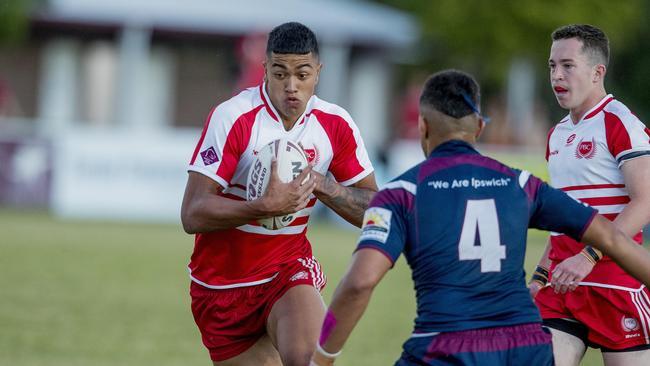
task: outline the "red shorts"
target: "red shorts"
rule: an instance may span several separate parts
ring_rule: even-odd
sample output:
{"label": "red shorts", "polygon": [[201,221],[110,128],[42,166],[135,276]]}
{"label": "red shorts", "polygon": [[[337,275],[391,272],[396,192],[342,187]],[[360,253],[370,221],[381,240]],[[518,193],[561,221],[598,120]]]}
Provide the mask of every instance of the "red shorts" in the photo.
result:
{"label": "red shorts", "polygon": [[208,350],[213,361],[222,361],[239,355],[256,343],[266,332],[266,320],[275,302],[283,296],[286,291],[295,286],[305,284],[312,285],[320,291],[325,287],[326,277],[322,272],[319,263],[313,258],[301,258],[284,265],[272,281],[260,285],[225,289],[211,289],[192,282],[190,287],[191,305],[193,316],[202,336],[202,341]]}
{"label": "red shorts", "polygon": [[650,293],[647,288],[633,289],[614,286],[607,287],[585,286],[580,285],[575,291],[557,295],[551,287],[545,287],[536,295],[535,300],[543,319],[550,319],[559,318],[576,320],[588,328],[588,340],[596,346],[604,347],[608,349],[619,350],[649,344],[650,326]]}

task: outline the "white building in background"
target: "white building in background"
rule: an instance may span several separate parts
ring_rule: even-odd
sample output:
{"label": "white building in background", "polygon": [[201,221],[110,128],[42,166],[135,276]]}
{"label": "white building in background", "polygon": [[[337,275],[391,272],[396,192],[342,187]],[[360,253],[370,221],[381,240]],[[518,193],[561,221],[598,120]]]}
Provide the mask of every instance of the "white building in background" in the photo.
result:
{"label": "white building in background", "polygon": [[[392,9],[362,1],[290,0],[275,1],[173,0],[48,0],[33,12],[29,43],[18,50],[0,50],[0,78],[21,86],[15,93],[24,106],[21,118],[0,117],[0,161],[7,176],[33,164],[34,144],[29,142],[31,154],[18,153],[17,140],[41,141],[40,169],[48,181],[50,206],[56,214],[67,217],[155,220],[177,220],[186,177],[185,168],[200,132],[205,117],[212,106],[229,98],[237,87],[239,75],[250,71],[241,67],[242,39],[249,34],[251,39],[286,21],[299,21],[311,27],[319,38],[323,68],[317,93],[323,98],[348,108],[359,127],[373,158],[385,142],[390,129],[390,104],[393,64],[416,40],[418,33],[413,18]],[[13,147],[2,155],[2,141],[11,143]]]}

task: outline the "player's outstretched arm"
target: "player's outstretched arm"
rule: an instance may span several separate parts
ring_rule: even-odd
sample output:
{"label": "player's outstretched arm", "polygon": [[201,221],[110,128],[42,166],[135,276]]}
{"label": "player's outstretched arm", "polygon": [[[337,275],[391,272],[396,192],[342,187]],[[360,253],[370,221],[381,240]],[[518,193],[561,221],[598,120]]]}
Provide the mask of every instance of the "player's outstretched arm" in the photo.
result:
{"label": "player's outstretched arm", "polygon": [[539,261],[535,271],[528,286],[531,297],[535,297],[539,291],[547,284],[549,277],[549,271],[551,264],[551,260],[549,259],[549,255],[551,247],[550,238],[548,239],[545,250],[542,255]]}
{"label": "player's outstretched arm", "polygon": [[600,250],[611,258],[628,273],[647,286],[650,286],[650,253],[643,246],[639,245],[607,219],[599,215],[597,215],[587,229],[583,236],[582,241]]}
{"label": "player's outstretched arm", "polygon": [[339,354],[350,334],[365,311],[375,286],[379,283],[387,271],[391,268],[392,264],[386,256],[378,251],[370,248],[359,249],[353,256],[347,272],[337,287],[335,291],[322,328],[318,349],[314,356],[314,363],[321,365],[331,364],[334,357],[329,357],[325,354],[334,356]]}
{"label": "player's outstretched arm", "polygon": [[347,187],[338,183],[333,179],[318,173],[314,172],[315,179],[317,184],[314,193],[318,199],[333,210],[344,219],[357,227],[361,227],[364,214],[372,198],[378,189],[375,179],[374,172],[351,186]]}
{"label": "player's outstretched arm", "polygon": [[305,183],[301,184],[311,172],[313,166],[308,166],[302,173],[291,182],[287,183],[281,182],[278,176],[276,162],[272,162],[272,177],[264,195],[258,199],[251,201],[240,201],[227,198],[222,195],[223,187],[211,179],[199,173],[190,171],[181,209],[181,220],[185,231],[190,234],[208,232],[236,227],[250,222],[257,219],[288,214],[304,209],[309,201],[309,197],[315,187],[314,178],[310,177]]}

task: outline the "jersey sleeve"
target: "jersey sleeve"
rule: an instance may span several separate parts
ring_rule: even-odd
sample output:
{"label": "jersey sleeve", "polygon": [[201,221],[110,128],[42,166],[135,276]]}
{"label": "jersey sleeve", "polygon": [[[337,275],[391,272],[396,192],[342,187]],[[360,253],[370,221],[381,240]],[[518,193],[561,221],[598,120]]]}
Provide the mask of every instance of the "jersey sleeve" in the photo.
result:
{"label": "jersey sleeve", "polygon": [[380,251],[394,264],[397,260],[404,249],[407,238],[408,216],[408,208],[412,201],[412,196],[409,200],[408,193],[397,189],[387,189],[379,192],[374,197],[364,215],[362,230],[356,250],[367,248],[371,248]]}
{"label": "jersey sleeve", "polygon": [[609,151],[616,160],[619,168],[627,161],[645,155],[650,155],[650,130],[630,112],[618,115],[610,112],[605,112],[605,127],[607,143]]}
{"label": "jersey sleeve", "polygon": [[555,128],[555,126],[553,126],[549,131],[547,135],[546,148],[545,158],[547,162],[549,161],[550,153],[550,140]]}
{"label": "jersey sleeve", "polygon": [[531,204],[529,227],[566,234],[575,240],[580,241],[584,233],[598,212],[595,209],[578,202],[560,190],[553,188],[534,176],[530,176],[524,188],[529,197]]}
{"label": "jersey sleeve", "polygon": [[358,128],[349,115],[345,114],[338,125],[336,130],[333,144],[334,150],[334,155],[329,170],[338,182],[345,186],[352,185],[370,174],[373,170],[366,148]]}
{"label": "jersey sleeve", "polygon": [[203,174],[219,183],[222,187],[227,188],[235,172],[239,160],[247,145],[250,138],[250,129],[252,124],[251,117],[256,110],[238,116],[226,106],[222,104],[211,111],[207,118],[200,138],[198,142],[189,165],[188,171],[194,171]]}

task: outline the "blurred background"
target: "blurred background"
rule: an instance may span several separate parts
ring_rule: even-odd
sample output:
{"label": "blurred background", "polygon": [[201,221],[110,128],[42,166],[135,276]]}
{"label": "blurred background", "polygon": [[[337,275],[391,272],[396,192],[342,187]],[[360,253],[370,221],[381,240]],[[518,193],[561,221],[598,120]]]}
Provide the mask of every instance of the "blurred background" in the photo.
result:
{"label": "blurred background", "polygon": [[[481,141],[481,151],[545,178],[544,153],[546,132],[567,113],[558,107],[549,85],[547,66],[551,32],[561,25],[587,22],[601,27],[611,39],[611,60],[605,87],[646,122],[650,117],[650,0],[519,1],[385,0],[374,1],[280,0],[241,0],[236,2],[217,0],[0,0],[0,365],[78,365],[209,364],[190,315],[186,268],[194,239],[182,233],[178,215],[186,178],[185,170],[207,114],[214,105],[261,81],[267,31],[286,21],[301,21],[319,36],[323,69],[316,94],[348,109],[359,126],[381,184],[423,158],[417,139],[417,101],[422,83],[431,72],[455,67],[474,74],[482,86],[482,110],[493,119]],[[409,275],[402,261],[369,310],[380,315],[367,316],[341,365],[389,364],[398,356],[400,344],[409,332],[414,311]],[[330,275],[329,297],[342,273],[354,245],[356,232],[321,210],[308,234]],[[532,234],[530,267],[536,261],[546,239],[542,234]],[[599,365],[598,357],[591,355],[584,365]]]}

